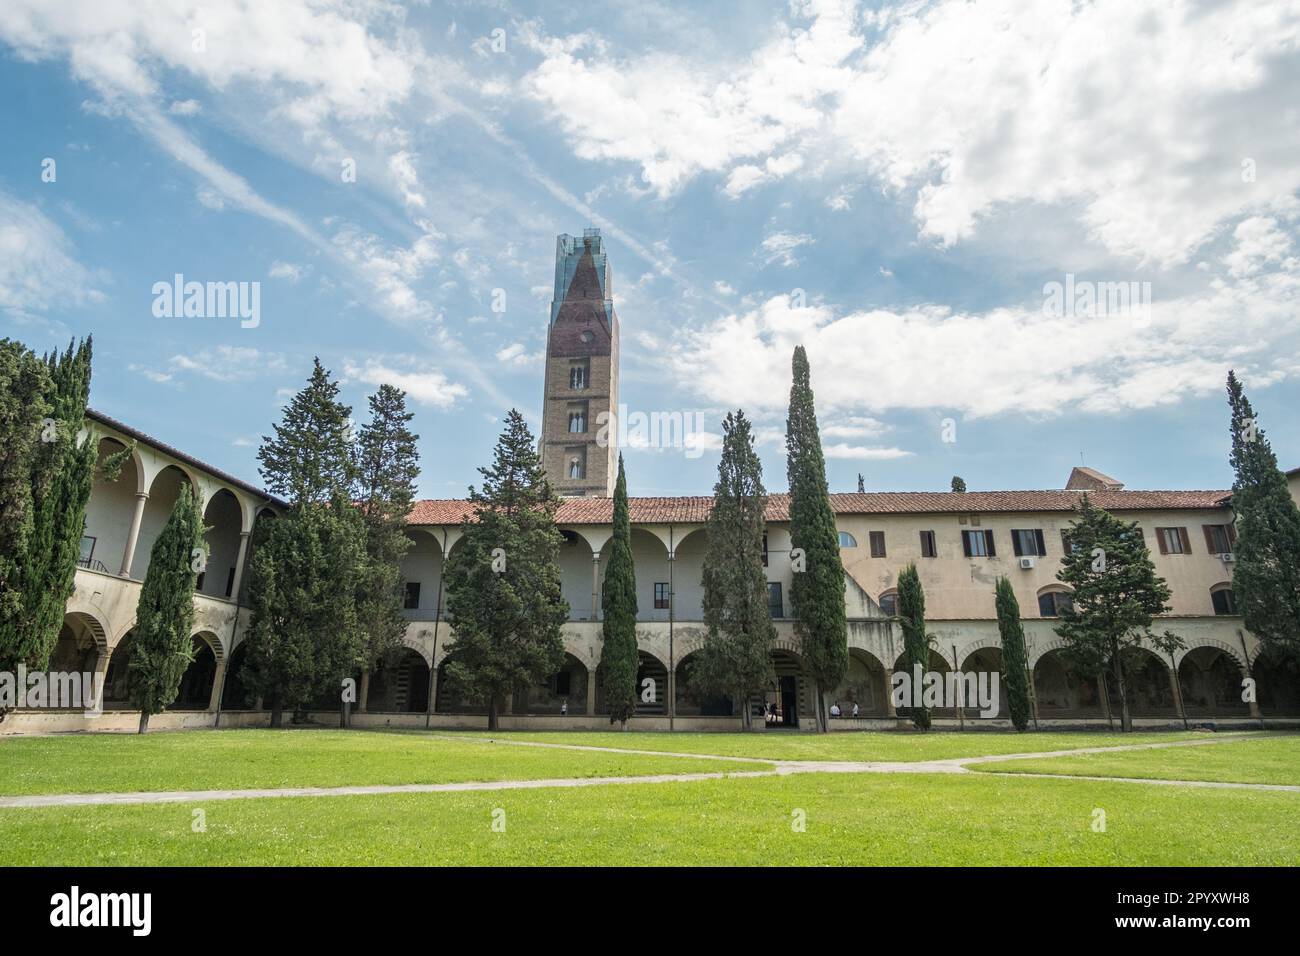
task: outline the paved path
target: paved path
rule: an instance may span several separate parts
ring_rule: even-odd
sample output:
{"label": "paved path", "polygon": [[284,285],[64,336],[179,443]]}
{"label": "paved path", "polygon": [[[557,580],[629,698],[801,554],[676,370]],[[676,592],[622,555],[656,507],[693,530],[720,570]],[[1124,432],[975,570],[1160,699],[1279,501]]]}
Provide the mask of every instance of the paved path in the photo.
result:
{"label": "paved path", "polygon": [[[739,778],[773,777],[807,773],[906,774],[967,774],[969,765],[1079,755],[1222,744],[1278,734],[1234,734],[1201,739],[1028,753],[990,755],[907,762],[808,761],[682,753],[458,735],[435,735],[444,739],[488,741],[509,745],[704,759],[762,765],[770,769],[635,776],[545,779],[425,784],[263,789],[225,789],[198,791],[62,794],[0,797],[0,809],[70,806],[188,803],[246,799],[343,796],[565,788],[618,784],[656,784]],[[1014,777],[1224,789],[1300,792],[1300,786],[1268,784],[1039,773],[1015,773]]]}

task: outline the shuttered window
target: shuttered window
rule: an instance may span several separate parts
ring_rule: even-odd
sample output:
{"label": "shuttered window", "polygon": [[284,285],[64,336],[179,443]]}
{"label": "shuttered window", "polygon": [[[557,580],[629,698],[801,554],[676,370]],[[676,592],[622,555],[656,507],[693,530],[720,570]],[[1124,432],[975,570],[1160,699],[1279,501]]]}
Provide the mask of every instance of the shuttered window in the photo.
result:
{"label": "shuttered window", "polygon": [[881,558],[886,556],[885,537],[883,531],[871,531],[869,534],[870,553],[872,558]]}
{"label": "shuttered window", "polygon": [[1035,555],[1044,557],[1046,553],[1043,532],[1038,529],[1016,529],[1011,532],[1015,556]]}
{"label": "shuttered window", "polygon": [[1205,536],[1208,552],[1212,554],[1222,554],[1232,552],[1235,541],[1235,530],[1232,525],[1219,524],[1217,525],[1203,525],[1203,531]]}
{"label": "shuttered window", "polygon": [[1189,535],[1185,527],[1155,528],[1160,554],[1191,554]]}
{"label": "shuttered window", "polygon": [[964,553],[968,557],[996,557],[995,545],[992,530],[984,530],[968,530],[962,532]]}
{"label": "shuttered window", "polygon": [[930,530],[924,530],[919,532],[920,538],[921,552],[922,556],[932,558],[937,556],[936,540],[934,531]]}

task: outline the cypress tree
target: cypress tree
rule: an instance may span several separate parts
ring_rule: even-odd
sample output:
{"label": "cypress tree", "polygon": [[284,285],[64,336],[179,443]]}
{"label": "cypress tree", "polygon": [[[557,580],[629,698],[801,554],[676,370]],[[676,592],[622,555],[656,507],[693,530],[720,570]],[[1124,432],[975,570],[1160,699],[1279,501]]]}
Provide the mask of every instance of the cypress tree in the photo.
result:
{"label": "cypress tree", "polygon": [[691,676],[692,688],[699,697],[726,695],[739,702],[743,727],[747,730],[752,726],[750,701],[775,679],[770,654],[776,636],[768,605],[768,588],[762,561],[762,545],[767,497],[762,483],[761,464],[753,447],[751,427],[742,410],[728,414],[723,424],[724,437],[712,509],[707,522],[708,544],[702,578],[706,635]]}
{"label": "cypress tree", "polygon": [[848,665],[847,626],[845,604],[845,572],[839,555],[838,532],[828,493],[824,461],[811,386],[809,365],[803,346],[797,346],[792,359],[793,381],[790,394],[786,441],[790,504],[789,508],[792,551],[802,551],[802,571],[797,563],[792,574],[791,602],[805,663],[816,685],[818,730],[828,732],[826,696],[841,682]]}
{"label": "cypress tree", "polygon": [[[897,586],[897,610],[903,632],[905,652],[905,668],[909,674],[915,674],[914,667],[919,664],[923,674],[929,670],[930,638],[926,631],[924,591],[915,564],[910,562],[899,575]],[[911,708],[911,715],[915,727],[925,730],[931,727],[931,714],[928,707],[920,706]],[[914,700],[920,699],[921,688],[913,686]]]}
{"label": "cypress tree", "polygon": [[487,704],[490,730],[497,729],[499,708],[508,695],[546,679],[564,664],[562,629],[570,610],[561,593],[558,553],[563,539],[555,525],[556,497],[547,480],[531,434],[520,412],[511,408],[495,449],[492,466],[478,469],[483,479],[481,489],[469,489],[473,513],[462,525],[462,538],[445,564],[446,601],[455,632],[445,672],[452,692]]}
{"label": "cypress tree", "polygon": [[1170,631],[1156,636],[1150,629],[1154,617],[1167,611],[1170,588],[1156,573],[1142,534],[1136,523],[1125,523],[1104,510],[1093,506],[1085,494],[1067,535],[1072,546],[1063,559],[1057,579],[1072,587],[1071,606],[1063,609],[1056,632],[1066,640],[1065,658],[1077,672],[1091,676],[1109,668],[1117,685],[1121,704],[1121,725],[1124,732],[1132,730],[1128,673],[1135,653],[1148,642],[1165,656],[1184,643]]}
{"label": "cypress tree", "polygon": [[198,570],[206,561],[201,510],[186,482],[182,487],[167,523],[152,547],[149,565],[140,590],[131,652],[129,693],[133,704],[141,710],[139,733],[146,733],[150,716],[161,712],[175,700],[185,670],[193,659],[192,634],[195,612],[192,596]]}
{"label": "cypress tree", "polygon": [[1030,693],[1024,633],[1017,599],[1010,581],[1003,575],[996,581],[995,598],[1003,661],[1003,683],[1006,689],[1011,720],[1018,731],[1026,731],[1031,715]]}
{"label": "cypress tree", "polygon": [[613,502],[613,535],[610,548],[610,555],[602,587],[602,652],[600,666],[605,703],[611,724],[618,721],[626,729],[628,719],[634,715],[637,701],[638,652],[636,634],[637,605],[635,571],[631,547],[631,532],[627,491],[623,460],[620,453],[617,479]]}
{"label": "cypress tree", "polygon": [[1281,659],[1300,657],[1300,511],[1289,493],[1286,477],[1278,467],[1276,457],[1234,372],[1229,373],[1227,387],[1231,416],[1231,461],[1235,475],[1231,502],[1236,515],[1235,563],[1232,575],[1233,593],[1246,627],[1259,638],[1265,650]]}
{"label": "cypress tree", "polygon": [[85,413],[91,375],[92,344],[89,337],[79,345],[72,343],[62,355],[55,352],[38,361],[28,350],[6,340],[0,350],[0,416],[5,419],[6,446],[0,466],[0,545],[0,663],[10,670],[19,663],[44,667],[55,644],[74,585],[76,565],[98,449],[92,436],[77,440],[86,431]]}
{"label": "cypress tree", "polygon": [[294,504],[330,502],[336,496],[350,498],[355,476],[355,468],[349,421],[352,408],[336,400],[340,387],[315,357],[313,370],[306,387],[296,394],[284,411],[281,422],[273,426],[275,436],[264,436],[258,453],[259,471],[268,490]]}

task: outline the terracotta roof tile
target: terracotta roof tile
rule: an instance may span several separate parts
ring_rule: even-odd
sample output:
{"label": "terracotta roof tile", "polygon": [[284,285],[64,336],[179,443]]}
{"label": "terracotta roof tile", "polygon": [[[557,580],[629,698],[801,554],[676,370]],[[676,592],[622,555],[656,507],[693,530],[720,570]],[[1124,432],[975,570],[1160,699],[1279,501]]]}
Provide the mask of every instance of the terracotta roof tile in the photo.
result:
{"label": "terracotta roof tile", "polygon": [[[1038,491],[950,492],[886,492],[831,494],[832,507],[837,514],[914,514],[1001,513],[1067,511],[1075,507],[1084,492],[1069,490]],[[1110,511],[1212,509],[1225,507],[1229,491],[1123,491],[1089,491],[1089,499],[1096,505]],[[688,496],[684,497],[634,497],[629,499],[630,518],[633,524],[701,523],[708,519],[712,496]],[[557,512],[558,525],[608,524],[612,521],[612,498],[564,498]],[[457,524],[472,511],[468,502],[461,499],[417,500],[408,522],[425,525]],[[785,521],[789,518],[787,493],[770,494],[767,513],[768,521]]]}

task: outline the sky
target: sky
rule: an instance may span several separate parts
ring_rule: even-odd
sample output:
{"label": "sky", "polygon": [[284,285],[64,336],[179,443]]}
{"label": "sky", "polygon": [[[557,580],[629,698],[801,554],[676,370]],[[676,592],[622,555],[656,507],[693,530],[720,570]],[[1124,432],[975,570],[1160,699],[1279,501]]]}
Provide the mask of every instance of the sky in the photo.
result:
{"label": "sky", "polygon": [[[671,447],[624,448],[631,495],[709,494],[716,477],[719,422],[734,407],[752,417],[768,490],[786,488],[783,433],[793,347],[807,348],[831,490],[946,490],[955,474],[972,490],[1059,488],[1080,462],[1138,488],[1230,488],[1225,374],[1235,367],[1284,469],[1300,466],[1300,3],[1256,0],[909,2],[522,4],[499,2],[6,0],[0,14],[0,333],[42,351],[94,334],[93,407],[255,484],[258,445],[319,356],[363,422],[367,396],[385,381],[406,390],[422,452],[421,497],[463,497],[514,406],[538,429],[556,235],[598,227],[607,241],[622,339],[621,400],[630,411],[700,415],[702,455]],[[258,284],[257,318],[161,314],[155,285],[183,281]]]}

